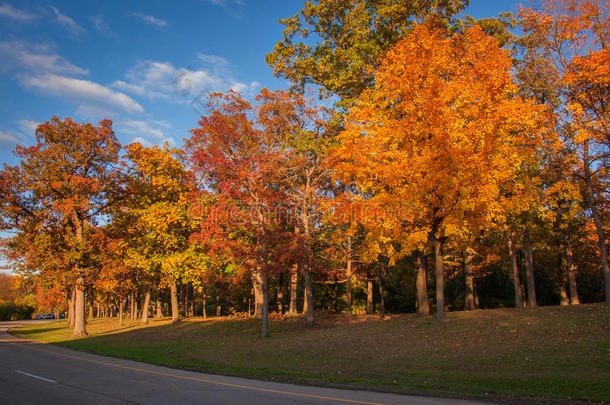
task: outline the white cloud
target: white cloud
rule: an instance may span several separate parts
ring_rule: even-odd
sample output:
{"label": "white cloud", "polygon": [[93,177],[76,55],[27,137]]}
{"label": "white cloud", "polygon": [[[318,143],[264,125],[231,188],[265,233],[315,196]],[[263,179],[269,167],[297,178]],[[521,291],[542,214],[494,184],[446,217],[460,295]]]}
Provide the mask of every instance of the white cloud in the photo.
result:
{"label": "white cloud", "polygon": [[197,58],[206,64],[210,64],[216,67],[225,67],[229,65],[229,62],[224,58],[219,56],[200,53],[197,53]]}
{"label": "white cloud", "polygon": [[234,84],[231,88],[233,90],[242,94],[253,94],[260,87],[260,83],[254,81],[248,84],[240,83],[238,83]]}
{"label": "white cloud", "polygon": [[245,2],[242,0],[204,0],[204,1],[218,6],[225,7],[231,4],[241,5],[245,5]]}
{"label": "white cloud", "polygon": [[28,21],[35,19],[39,17],[39,15],[23,10],[14,8],[9,3],[5,3],[0,6],[0,16],[7,17],[19,21],[23,22]]}
{"label": "white cloud", "polygon": [[148,61],[140,62],[126,73],[125,80],[114,81],[113,87],[132,94],[146,97],[152,100],[162,99],[177,102],[190,102],[212,92],[223,92],[231,88],[244,92],[246,97],[252,95],[260,85],[256,82],[244,83],[233,78],[228,70],[229,62],[224,58],[212,55],[197,54],[197,59],[205,65],[196,69],[175,67],[170,62]]}
{"label": "white cloud", "polygon": [[18,140],[15,136],[10,134],[7,132],[0,130],[0,143],[16,143],[19,141]]}
{"label": "white cloud", "polygon": [[89,121],[98,121],[102,119],[115,119],[120,116],[119,112],[114,109],[110,106],[102,106],[98,104],[94,104],[91,102],[83,101],[79,101],[80,104],[77,107],[74,116],[82,118]]}
{"label": "white cloud", "polygon": [[134,13],[133,15],[139,19],[149,24],[154,25],[158,27],[163,27],[167,26],[167,22],[165,20],[159,19],[149,15],[147,15],[140,13]]}
{"label": "white cloud", "polygon": [[144,135],[152,137],[156,139],[163,139],[165,136],[163,130],[157,127],[154,127],[149,123],[145,121],[135,120],[126,120],[119,125],[123,128],[123,132],[134,135]]}
{"label": "white cloud", "polygon": [[95,15],[90,17],[90,19],[95,29],[102,32],[110,32],[110,28],[109,26],[104,19],[103,15]]}
{"label": "white cloud", "polygon": [[93,103],[94,105],[99,104],[116,108],[123,109],[131,113],[140,112],[144,111],[143,107],[130,97],[126,95],[91,81],[49,74],[28,77],[22,78],[22,83],[28,87],[34,87],[50,94],[64,98],[69,98],[85,104]]}
{"label": "white cloud", "polygon": [[23,68],[38,73],[59,73],[84,75],[88,74],[88,70],[79,67],[74,65],[61,56],[53,52],[48,45],[40,44],[31,44],[26,42],[12,41],[0,42],[0,54],[6,66],[15,65],[20,68]]}
{"label": "white cloud", "polygon": [[141,137],[136,137],[132,139],[130,143],[139,143],[145,147],[149,148],[150,147],[153,145],[151,142]]}
{"label": "white cloud", "polygon": [[25,134],[30,136],[34,136],[37,128],[40,124],[40,123],[35,121],[29,120],[20,120],[17,122],[21,131]]}
{"label": "white cloud", "polygon": [[55,15],[57,22],[67,30],[67,31],[76,36],[86,32],[86,30],[78,24],[72,19],[66,15],[61,13],[57,8],[50,6],[50,10],[51,9]]}
{"label": "white cloud", "polygon": [[0,144],[4,143],[15,144],[27,145],[31,145],[35,138],[32,133],[27,135],[19,131],[12,129],[9,128],[5,129],[0,129]]}
{"label": "white cloud", "polygon": [[134,137],[131,142],[138,142],[148,147],[154,144],[163,144],[166,142],[170,145],[175,146],[176,144],[175,140],[167,135],[165,130],[171,127],[167,122],[163,121],[148,120],[146,121],[125,119],[127,120],[121,120],[116,123],[117,133],[121,134],[123,133],[135,136]]}

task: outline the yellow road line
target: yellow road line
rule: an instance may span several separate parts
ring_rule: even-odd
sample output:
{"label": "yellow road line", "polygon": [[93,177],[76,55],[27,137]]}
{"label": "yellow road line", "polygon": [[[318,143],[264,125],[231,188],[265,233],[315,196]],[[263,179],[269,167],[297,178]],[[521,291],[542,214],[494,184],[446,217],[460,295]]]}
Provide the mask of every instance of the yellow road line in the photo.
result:
{"label": "yellow road line", "polygon": [[63,357],[84,361],[101,365],[145,373],[193,381],[242,389],[250,390],[273,393],[292,396],[326,400],[338,402],[351,403],[369,405],[385,405],[381,403],[362,401],[322,396],[279,390],[270,389],[230,383],[215,381],[197,377],[192,377],[162,372],[147,370],[139,368],[126,366],[103,361],[85,358],[78,356],[61,353],[34,347],[20,343],[15,343],[12,341],[0,341],[3,343],[8,343],[12,345],[20,346],[25,348]]}

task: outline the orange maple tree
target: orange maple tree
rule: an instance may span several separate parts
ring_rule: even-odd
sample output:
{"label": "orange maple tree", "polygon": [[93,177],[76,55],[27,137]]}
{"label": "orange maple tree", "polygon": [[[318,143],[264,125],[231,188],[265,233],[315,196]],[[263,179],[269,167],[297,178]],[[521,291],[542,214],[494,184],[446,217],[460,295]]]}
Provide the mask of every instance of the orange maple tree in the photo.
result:
{"label": "orange maple tree", "polygon": [[[475,26],[460,34],[449,37],[444,30],[430,25],[419,25],[386,55],[375,77],[375,88],[364,92],[346,120],[346,129],[340,136],[341,146],[333,151],[332,161],[338,178],[357,187],[363,199],[388,208],[382,221],[366,221],[376,235],[378,253],[389,257],[403,255],[430,240],[433,246],[436,268],[437,317],[444,319],[443,242],[466,226],[472,226],[502,213],[498,203],[499,190],[532,155],[538,143],[544,108],[516,96],[517,89],[510,75],[511,59],[494,38],[485,35],[479,27]],[[401,252],[396,249],[396,241],[402,246]]]}

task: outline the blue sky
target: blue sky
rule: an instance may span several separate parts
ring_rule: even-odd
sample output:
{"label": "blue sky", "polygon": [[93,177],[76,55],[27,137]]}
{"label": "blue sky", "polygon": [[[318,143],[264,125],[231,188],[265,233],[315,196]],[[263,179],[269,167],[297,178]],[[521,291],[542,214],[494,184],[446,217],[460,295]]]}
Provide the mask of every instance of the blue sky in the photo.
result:
{"label": "blue sky", "polygon": [[[292,15],[302,7],[303,0],[264,1],[246,0],[185,0],[178,2],[151,0],[143,2],[129,1],[61,1],[47,2],[24,0],[0,3],[0,90],[3,96],[0,102],[0,162],[12,164],[17,163],[12,155],[15,144],[28,145],[33,143],[35,126],[55,115],[72,118],[82,122],[96,122],[103,118],[112,118],[118,139],[125,144],[136,140],[148,144],[169,142],[180,146],[188,130],[196,126],[199,114],[198,101],[211,91],[223,91],[232,87],[250,98],[263,87],[284,88],[288,83],[274,77],[264,58],[281,36],[282,27],[277,19]],[[516,1],[472,1],[468,13],[476,17],[497,15],[499,11],[515,9]]]}
{"label": "blue sky", "polygon": [[[282,27],[277,20],[293,15],[302,8],[304,0],[184,0],[173,2],[162,0],[134,1],[57,1],[49,2],[30,0],[4,2],[0,1],[0,158],[0,163],[17,164],[12,152],[17,144],[28,146],[33,144],[35,127],[55,115],[61,118],[70,117],[80,122],[96,122],[105,118],[113,119],[116,135],[123,144],[139,141],[145,144],[161,144],[165,141],[180,146],[189,129],[195,128],[200,114],[199,101],[212,91],[239,90],[246,98],[252,98],[263,86],[272,89],[288,87],[288,83],[275,77],[263,58],[281,38]],[[517,1],[472,0],[467,13],[477,18],[495,16],[501,11],[510,11],[516,8]]]}

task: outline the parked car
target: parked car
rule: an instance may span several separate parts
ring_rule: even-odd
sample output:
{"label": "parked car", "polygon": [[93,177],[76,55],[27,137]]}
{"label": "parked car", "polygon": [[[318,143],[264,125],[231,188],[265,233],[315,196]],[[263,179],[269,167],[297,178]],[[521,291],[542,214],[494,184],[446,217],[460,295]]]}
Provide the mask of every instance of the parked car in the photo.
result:
{"label": "parked car", "polygon": [[45,319],[45,316],[47,315],[37,314],[34,319],[39,320]]}
{"label": "parked car", "polygon": [[47,314],[45,319],[55,319],[55,315],[51,313],[52,314]]}

